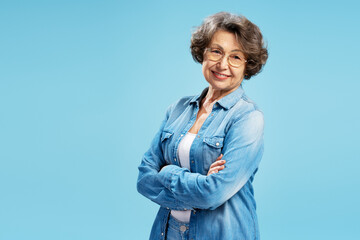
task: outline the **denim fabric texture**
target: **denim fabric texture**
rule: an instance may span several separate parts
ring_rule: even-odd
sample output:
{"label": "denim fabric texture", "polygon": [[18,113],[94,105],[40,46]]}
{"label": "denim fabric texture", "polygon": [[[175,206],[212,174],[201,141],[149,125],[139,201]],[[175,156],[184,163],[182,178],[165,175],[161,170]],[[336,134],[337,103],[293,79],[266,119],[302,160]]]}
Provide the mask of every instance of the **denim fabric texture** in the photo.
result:
{"label": "denim fabric texture", "polygon": [[[192,210],[189,225],[189,239],[204,240],[236,239],[247,240],[255,240],[260,239],[256,211],[256,206],[252,182],[263,154],[263,133],[264,125],[263,114],[251,100],[245,94],[241,86],[239,88],[219,100],[213,107],[212,111],[200,129],[190,149],[190,170],[180,167],[177,154],[178,144],[194,123],[199,109],[200,100],[207,94],[207,89],[197,96],[182,98],[169,107],[159,130],[155,136],[148,151],[144,155],[139,170],[137,188],[140,193],[154,202],[161,205],[152,228],[150,239],[165,239],[166,233],[166,228],[171,210]],[[207,175],[210,166],[221,153],[226,161],[225,168],[218,173]]]}
{"label": "denim fabric texture", "polygon": [[189,238],[189,224],[187,223],[183,223],[178,221],[173,217],[170,215],[168,222],[168,224],[166,234],[166,240],[188,240]]}

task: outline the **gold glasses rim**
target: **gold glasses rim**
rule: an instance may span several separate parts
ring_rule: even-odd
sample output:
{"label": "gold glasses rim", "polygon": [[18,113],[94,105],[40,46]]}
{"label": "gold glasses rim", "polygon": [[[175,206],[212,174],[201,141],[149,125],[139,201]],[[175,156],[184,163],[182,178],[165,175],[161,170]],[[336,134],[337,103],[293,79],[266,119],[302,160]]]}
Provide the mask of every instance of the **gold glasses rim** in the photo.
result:
{"label": "gold glasses rim", "polygon": [[[247,59],[240,58],[242,59],[242,60],[240,65],[235,65],[231,63],[229,57],[231,56],[229,55],[228,54],[227,60],[228,64],[232,66],[233,67],[237,68],[242,66],[243,64],[248,62]],[[222,56],[217,60],[208,59],[211,61],[218,62],[226,56],[221,49],[218,49],[220,52],[221,50]],[[206,49],[205,47],[205,53],[209,51],[209,50],[216,49],[218,48],[207,47]]]}

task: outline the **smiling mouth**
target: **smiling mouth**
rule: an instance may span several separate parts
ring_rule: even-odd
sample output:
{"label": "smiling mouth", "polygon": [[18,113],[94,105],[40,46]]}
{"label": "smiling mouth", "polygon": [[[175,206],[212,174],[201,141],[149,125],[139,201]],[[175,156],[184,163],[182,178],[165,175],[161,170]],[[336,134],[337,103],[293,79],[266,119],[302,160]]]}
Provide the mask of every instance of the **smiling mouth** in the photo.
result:
{"label": "smiling mouth", "polygon": [[229,75],[223,74],[213,71],[212,70],[213,75],[217,78],[223,80],[231,76]]}

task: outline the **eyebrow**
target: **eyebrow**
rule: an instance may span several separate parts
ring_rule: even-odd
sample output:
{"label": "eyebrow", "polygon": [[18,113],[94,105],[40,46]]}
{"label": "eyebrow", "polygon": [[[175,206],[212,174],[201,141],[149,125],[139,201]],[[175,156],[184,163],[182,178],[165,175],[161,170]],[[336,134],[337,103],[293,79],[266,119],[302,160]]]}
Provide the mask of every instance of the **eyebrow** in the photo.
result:
{"label": "eyebrow", "polygon": [[[235,49],[230,52],[239,52],[244,53],[242,50],[238,49]],[[223,47],[218,44],[212,44],[215,46],[221,49],[222,50],[224,50]]]}

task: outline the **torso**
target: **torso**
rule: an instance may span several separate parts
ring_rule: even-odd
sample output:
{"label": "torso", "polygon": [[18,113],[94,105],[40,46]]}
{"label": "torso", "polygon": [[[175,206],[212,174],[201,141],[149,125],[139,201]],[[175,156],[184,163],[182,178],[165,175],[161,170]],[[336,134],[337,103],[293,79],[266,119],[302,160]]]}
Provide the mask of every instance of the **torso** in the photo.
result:
{"label": "torso", "polygon": [[201,103],[200,109],[199,109],[196,120],[192,127],[190,128],[189,132],[192,133],[197,134],[205,121],[212,111],[213,105],[214,105],[216,101],[212,102],[207,102],[204,97],[204,99]]}

